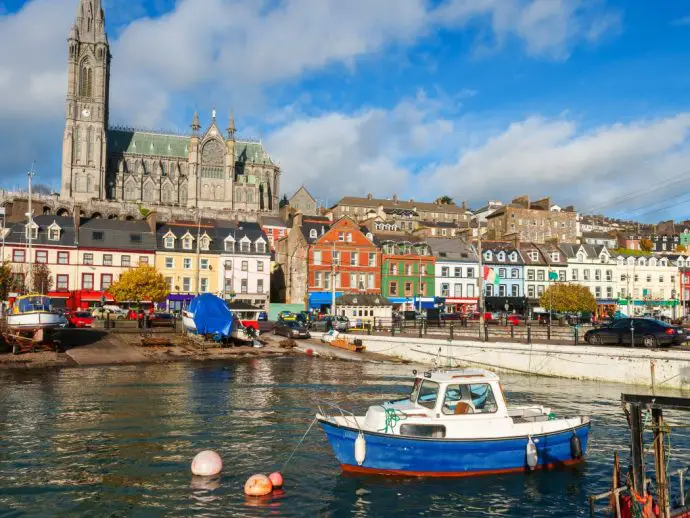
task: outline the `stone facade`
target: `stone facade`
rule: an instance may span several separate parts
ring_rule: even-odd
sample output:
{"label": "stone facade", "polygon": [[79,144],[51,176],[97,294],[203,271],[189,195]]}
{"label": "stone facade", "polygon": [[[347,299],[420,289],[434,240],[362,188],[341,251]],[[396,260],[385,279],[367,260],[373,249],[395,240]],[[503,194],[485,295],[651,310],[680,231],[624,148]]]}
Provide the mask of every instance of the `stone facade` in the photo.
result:
{"label": "stone facade", "polygon": [[261,143],[237,138],[234,117],[230,116],[227,128],[223,131],[218,127],[215,110],[204,132],[196,112],[191,125],[192,134],[182,135],[109,127],[110,48],[105,30],[105,19],[100,0],[80,0],[76,18],[68,39],[68,86],[60,200],[80,204],[88,210],[93,203],[106,202],[105,211],[114,215],[128,214],[126,204],[153,208],[169,207],[183,213],[195,208],[227,212],[242,218],[255,220],[257,214],[278,214],[280,169],[270,158]]}
{"label": "stone facade", "polygon": [[289,206],[307,216],[311,216],[318,215],[318,204],[316,200],[303,185],[296,192],[289,201]]}

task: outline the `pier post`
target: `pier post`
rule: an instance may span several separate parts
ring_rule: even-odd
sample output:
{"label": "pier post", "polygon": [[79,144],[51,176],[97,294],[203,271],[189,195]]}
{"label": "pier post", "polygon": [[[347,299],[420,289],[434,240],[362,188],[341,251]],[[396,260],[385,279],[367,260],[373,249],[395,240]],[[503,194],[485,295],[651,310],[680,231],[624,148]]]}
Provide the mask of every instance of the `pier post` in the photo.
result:
{"label": "pier post", "polygon": [[449,339],[452,341],[454,338],[454,324],[451,322],[449,325]]}
{"label": "pier post", "polygon": [[419,331],[419,338],[422,338],[423,334],[423,325],[421,322],[418,329]]}
{"label": "pier post", "polygon": [[485,323],[484,328],[484,341],[488,342],[489,341],[488,324]]}
{"label": "pier post", "polygon": [[514,339],[514,332],[515,326],[510,326],[510,333],[511,339]]}
{"label": "pier post", "polygon": [[666,459],[664,443],[664,434],[663,425],[664,427],[663,412],[659,407],[652,409],[652,420],[654,427],[654,450],[657,496],[662,518],[670,518],[670,508],[666,469]]}
{"label": "pier post", "polygon": [[532,343],[532,332],[531,325],[529,324],[527,324],[527,343],[530,344]]}
{"label": "pier post", "polygon": [[636,403],[630,403],[631,429],[631,454],[633,477],[633,487],[637,493],[643,496],[646,496],[644,457],[643,432],[643,426],[641,414],[641,405]]}

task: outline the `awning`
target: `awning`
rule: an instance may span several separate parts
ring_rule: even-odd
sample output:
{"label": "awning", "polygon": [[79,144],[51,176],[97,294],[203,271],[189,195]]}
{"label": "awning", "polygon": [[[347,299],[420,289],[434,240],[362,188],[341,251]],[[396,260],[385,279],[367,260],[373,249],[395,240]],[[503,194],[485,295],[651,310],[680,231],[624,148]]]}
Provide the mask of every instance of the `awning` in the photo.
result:
{"label": "awning", "polygon": [[617,299],[609,298],[604,299],[598,298],[596,301],[598,305],[615,305],[619,304]]}
{"label": "awning", "polygon": [[188,294],[169,294],[167,298],[167,300],[172,302],[175,301],[185,302],[186,301],[191,301],[194,297],[194,295]]}
{"label": "awning", "polygon": [[[308,294],[309,298],[309,308],[319,308],[323,305],[331,305],[333,296],[331,292],[311,292]],[[340,296],[342,296],[342,292],[336,292],[335,295],[336,299]]]}
{"label": "awning", "polygon": [[[635,306],[653,306],[670,307],[677,306],[680,302],[677,300],[635,300],[631,302]],[[617,301],[617,304],[623,306],[627,306],[630,301],[623,299]]]}
{"label": "awning", "polygon": [[478,298],[465,297],[466,298],[460,297],[450,297],[445,299],[445,304],[477,304],[478,300]]}
{"label": "awning", "polygon": [[115,302],[114,297],[108,293],[104,291],[85,290],[81,290],[77,292],[77,298],[83,302],[100,302],[104,300],[106,302]]}

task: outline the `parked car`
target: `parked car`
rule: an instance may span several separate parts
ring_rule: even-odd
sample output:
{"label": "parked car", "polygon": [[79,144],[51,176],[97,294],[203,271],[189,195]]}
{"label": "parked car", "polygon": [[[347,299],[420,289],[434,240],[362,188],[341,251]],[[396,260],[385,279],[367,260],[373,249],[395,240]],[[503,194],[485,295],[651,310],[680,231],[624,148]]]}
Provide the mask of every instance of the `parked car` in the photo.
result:
{"label": "parked car", "polygon": [[350,327],[350,322],[348,318],[343,316],[326,316],[319,320],[312,322],[310,328],[313,331],[317,331],[326,332],[332,329],[341,332],[347,332]]}
{"label": "parked car", "polygon": [[126,311],[119,309],[115,309],[108,307],[102,308],[95,308],[91,311],[94,318],[99,319],[121,320],[126,318],[127,314]]}
{"label": "parked car", "polygon": [[175,327],[175,318],[173,314],[165,312],[155,312],[149,316],[149,322],[151,327]]}
{"label": "parked car", "polygon": [[587,331],[584,338],[590,345],[606,345],[610,344],[619,345],[631,345],[634,335],[634,345],[643,345],[650,348],[661,346],[669,347],[673,345],[680,345],[687,339],[685,331],[680,326],[674,326],[658,320],[646,318],[621,318],[615,320],[610,324]]}
{"label": "parked car", "polygon": [[85,311],[75,311],[77,312],[72,312],[67,315],[67,319],[69,327],[77,328],[81,328],[92,327],[94,319],[92,313]]}
{"label": "parked car", "polygon": [[272,332],[276,335],[280,335],[292,338],[310,338],[310,334],[306,327],[302,323],[292,320],[279,320],[275,325]]}
{"label": "parked car", "polygon": [[293,321],[297,318],[296,314],[290,311],[281,311],[278,315],[278,320]]}
{"label": "parked car", "polygon": [[514,314],[510,314],[507,318],[507,324],[516,326],[521,325],[525,325],[525,318],[520,315]]}
{"label": "parked car", "polygon": [[460,320],[461,318],[461,314],[457,312],[454,312],[450,313],[442,313],[439,317],[443,320]]}

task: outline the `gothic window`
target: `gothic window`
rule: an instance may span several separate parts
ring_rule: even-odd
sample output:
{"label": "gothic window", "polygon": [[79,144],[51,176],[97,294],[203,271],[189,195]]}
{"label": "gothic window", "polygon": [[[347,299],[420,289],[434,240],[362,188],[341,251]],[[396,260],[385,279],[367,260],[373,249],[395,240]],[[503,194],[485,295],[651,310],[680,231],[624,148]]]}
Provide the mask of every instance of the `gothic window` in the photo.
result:
{"label": "gothic window", "polygon": [[208,184],[204,184],[202,187],[202,198],[207,200],[210,199],[210,189]]}
{"label": "gothic window", "polygon": [[236,191],[236,202],[241,203],[242,201],[242,191],[239,187]]}
{"label": "gothic window", "polygon": [[124,198],[128,201],[136,200],[137,198],[136,186],[134,182],[127,182],[125,186]]}
{"label": "gothic window", "polygon": [[85,60],[81,65],[79,81],[79,95],[82,97],[92,97],[93,71],[88,60]]}
{"label": "gothic window", "polygon": [[172,188],[170,184],[165,184],[162,189],[161,195],[161,199],[163,203],[168,204],[172,203]]}
{"label": "gothic window", "polygon": [[84,174],[76,174],[75,181],[75,191],[78,192],[86,192],[86,175]]}
{"label": "gothic window", "polygon": [[144,161],[142,160],[140,160],[138,164],[137,171],[138,173],[142,175],[146,175],[147,173]]}
{"label": "gothic window", "polygon": [[86,175],[85,178],[85,186],[86,190],[83,192],[92,192],[93,188],[93,177],[90,175]]}
{"label": "gothic window", "polygon": [[205,178],[224,179],[224,165],[225,149],[223,144],[217,140],[209,140],[203,147],[201,155],[201,177]]}
{"label": "gothic window", "polygon": [[250,203],[254,203],[254,194],[251,190],[247,192],[247,202]]}
{"label": "gothic window", "polygon": [[182,184],[184,185],[180,186],[179,197],[180,202],[182,205],[186,205],[188,200],[188,195],[187,184]]}
{"label": "gothic window", "polygon": [[148,202],[153,202],[154,200],[154,187],[151,181],[147,182],[143,189],[143,201]]}
{"label": "gothic window", "polygon": [[89,164],[93,162],[93,129],[92,127],[88,127],[87,132],[87,163],[90,163]]}
{"label": "gothic window", "polygon": [[223,191],[222,186],[218,185],[215,188],[214,195],[214,199],[217,200],[222,200],[223,198]]}
{"label": "gothic window", "polygon": [[159,172],[162,177],[168,176],[167,175],[166,165],[165,164],[161,162],[160,164],[160,168]]}
{"label": "gothic window", "polygon": [[74,130],[73,140],[74,146],[74,161],[78,163],[80,161],[81,149],[81,134],[79,126],[76,126]]}

